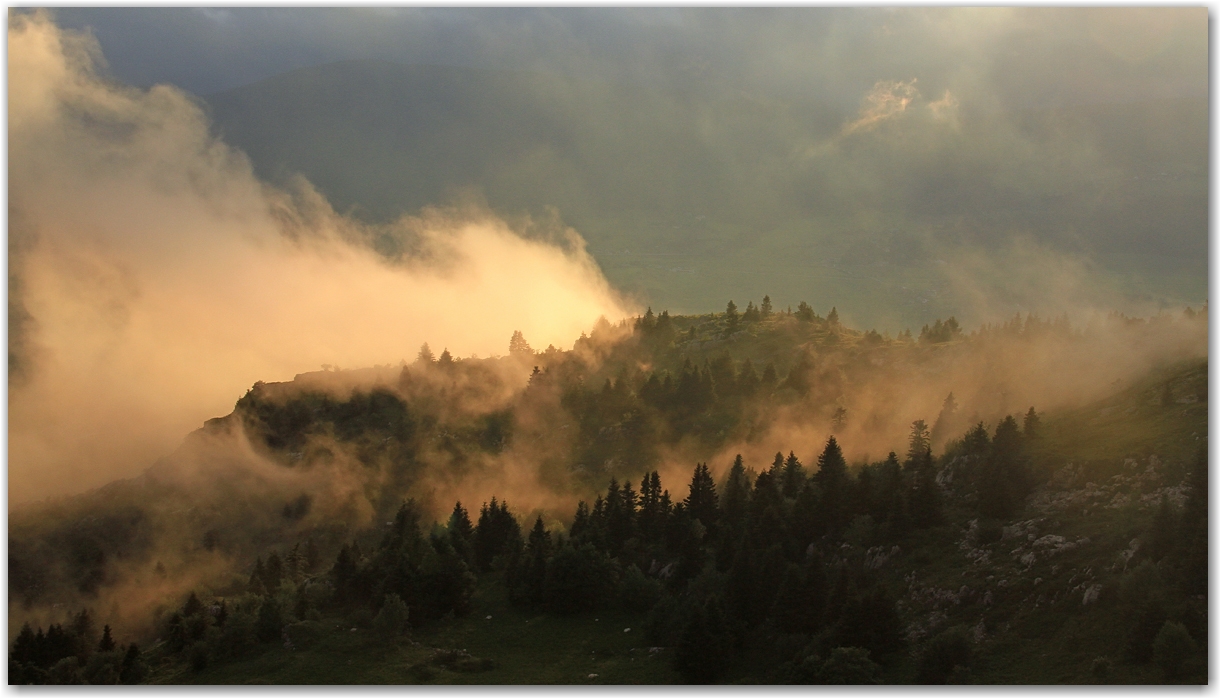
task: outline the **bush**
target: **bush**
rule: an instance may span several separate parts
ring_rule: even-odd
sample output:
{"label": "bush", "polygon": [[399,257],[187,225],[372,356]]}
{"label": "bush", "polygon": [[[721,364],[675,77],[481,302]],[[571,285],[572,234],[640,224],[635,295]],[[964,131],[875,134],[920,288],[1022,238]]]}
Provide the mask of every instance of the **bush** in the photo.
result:
{"label": "bush", "polygon": [[545,595],[556,612],[566,614],[595,609],[611,598],[618,578],[619,568],[604,554],[587,545],[577,548],[567,545],[556,552],[548,562],[544,585]]}
{"label": "bush", "polygon": [[817,674],[819,683],[830,685],[876,685],[881,683],[881,667],[870,659],[868,650],[856,647],[840,647],[833,649],[830,656],[821,666]]}
{"label": "bush", "polygon": [[222,629],[218,643],[218,649],[225,656],[232,658],[238,658],[246,656],[254,648],[256,641],[255,625],[257,621],[256,616],[243,606],[230,613]]}
{"label": "bush", "polygon": [[207,643],[200,641],[194,643],[189,650],[189,660],[192,672],[200,672],[207,668],[209,661],[209,649]]}
{"label": "bush", "polygon": [[254,629],[256,638],[262,642],[274,642],[281,638],[284,621],[279,603],[274,598],[267,598],[260,607]]}
{"label": "bush", "polygon": [[370,627],[374,619],[373,613],[369,609],[362,606],[356,609],[347,615],[345,620],[348,627],[362,628],[366,628]]}
{"label": "bush", "polygon": [[81,685],[85,683],[81,665],[79,661],[76,657],[65,657],[57,662],[48,672],[47,681],[49,684],[60,685]]}
{"label": "bush", "polygon": [[1166,613],[1159,603],[1153,602],[1145,605],[1140,614],[1135,625],[1129,633],[1124,651],[1124,658],[1129,662],[1136,664],[1148,663],[1153,657],[1153,645],[1160,630],[1166,621]]}
{"label": "bush", "polygon": [[409,628],[408,618],[409,610],[404,601],[396,594],[387,594],[381,609],[373,621],[373,628],[382,637],[388,639],[396,638]]}
{"label": "bush", "polygon": [[1000,541],[1003,536],[1003,527],[1000,521],[992,519],[984,519],[980,521],[977,533],[977,544],[980,546],[986,545]]}
{"label": "bush", "polygon": [[1155,594],[1160,594],[1163,587],[1163,581],[1158,567],[1150,560],[1146,559],[1138,565],[1122,575],[1119,585],[1119,597],[1125,603],[1138,607]]}
{"label": "bush", "polygon": [[1174,680],[1180,677],[1184,663],[1196,653],[1198,649],[1196,644],[1183,624],[1167,620],[1159,631],[1153,643],[1153,656],[1156,663],[1162,670],[1167,680]]}
{"label": "bush", "polygon": [[619,603],[624,610],[630,613],[642,613],[648,611],[657,603],[661,596],[662,588],[659,581],[647,577],[633,564],[625,573],[619,589]]}
{"label": "bush", "polygon": [[301,649],[305,649],[311,646],[325,635],[325,631],[322,625],[315,621],[303,621],[287,625],[284,630],[288,637],[294,648]]}
{"label": "bush", "polygon": [[1108,657],[1100,656],[1093,660],[1091,668],[1091,673],[1094,678],[1100,682],[1108,679],[1112,668],[1112,662]]}
{"label": "bush", "polygon": [[703,607],[694,607],[682,631],[674,654],[673,665],[686,682],[696,684],[713,683],[723,672],[732,654],[733,636],[726,630],[717,599],[712,599]]}
{"label": "bush", "polygon": [[944,684],[949,682],[957,667],[968,669],[972,659],[972,645],[971,640],[965,628],[961,626],[955,626],[939,634],[930,641],[921,656],[918,669],[917,682],[923,684]]}

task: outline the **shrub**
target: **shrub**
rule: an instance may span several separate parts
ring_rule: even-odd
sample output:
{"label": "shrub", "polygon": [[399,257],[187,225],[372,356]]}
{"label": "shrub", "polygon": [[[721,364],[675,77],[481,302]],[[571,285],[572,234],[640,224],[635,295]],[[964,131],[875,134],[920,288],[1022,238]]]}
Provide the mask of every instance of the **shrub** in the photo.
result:
{"label": "shrub", "polygon": [[832,650],[830,657],[821,666],[817,675],[820,683],[830,685],[875,685],[881,683],[881,667],[870,659],[868,650],[856,647],[839,647]]}
{"label": "shrub", "polygon": [[657,580],[648,578],[633,564],[625,573],[619,589],[619,602],[623,609],[630,613],[642,613],[652,608],[660,598],[662,589],[661,584]]}
{"label": "shrub", "polygon": [[1091,673],[1093,677],[1099,681],[1105,681],[1109,676],[1112,669],[1112,662],[1108,657],[1100,656],[1093,660],[1091,668]]}
{"label": "shrub", "polygon": [[972,650],[971,639],[963,626],[954,626],[934,637],[927,645],[919,662],[917,682],[924,684],[943,684],[947,683],[957,667],[968,669],[972,658]]}
{"label": "shrub", "polygon": [[200,672],[207,668],[209,661],[209,652],[207,643],[200,641],[194,643],[189,650],[189,660],[192,672]]}
{"label": "shrub", "polygon": [[409,628],[408,618],[409,610],[404,601],[396,594],[387,594],[381,609],[373,621],[373,628],[381,636],[388,639],[396,638]]}
{"label": "shrub", "polygon": [[1157,634],[1153,643],[1153,656],[1156,663],[1162,670],[1167,679],[1172,680],[1179,678],[1185,661],[1193,656],[1197,651],[1198,647],[1183,624],[1167,620]]}

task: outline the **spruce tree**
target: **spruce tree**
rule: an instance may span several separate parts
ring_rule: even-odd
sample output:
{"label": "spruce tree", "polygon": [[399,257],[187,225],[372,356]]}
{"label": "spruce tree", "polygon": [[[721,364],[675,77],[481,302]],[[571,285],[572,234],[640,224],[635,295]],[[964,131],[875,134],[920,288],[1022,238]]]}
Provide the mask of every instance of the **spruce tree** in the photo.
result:
{"label": "spruce tree", "polygon": [[929,439],[932,445],[943,445],[957,416],[958,405],[953,393],[951,391],[945,399],[930,433]]}
{"label": "spruce tree", "polygon": [[923,419],[912,422],[908,450],[906,460],[904,463],[904,469],[908,471],[920,462],[924,454],[930,447],[930,443],[929,432],[926,424]]}
{"label": "spruce tree", "polygon": [[689,489],[689,494],[685,501],[686,509],[691,519],[700,521],[710,534],[713,531],[718,519],[718,497],[713,479],[706,464],[697,464],[694,471]]}
{"label": "spruce tree", "polygon": [[820,515],[824,531],[836,531],[846,523],[846,487],[847,483],[846,462],[835,437],[831,436],[818,460],[818,470],[812,478],[820,491]]}
{"label": "spruce tree", "polygon": [[747,477],[742,456],[738,453],[731,467],[725,485],[723,498],[721,496],[722,517],[729,529],[738,532],[742,529],[748,511],[750,490],[750,484]]}
{"label": "spruce tree", "polygon": [[791,450],[788,456],[784,463],[782,482],[782,492],[785,497],[790,498],[795,498],[799,493],[804,484],[805,478],[805,469]]}
{"label": "spruce tree", "polygon": [[943,521],[942,504],[933,459],[929,448],[920,459],[912,466],[910,475],[911,485],[908,500],[908,507],[911,523],[920,528],[936,525]]}

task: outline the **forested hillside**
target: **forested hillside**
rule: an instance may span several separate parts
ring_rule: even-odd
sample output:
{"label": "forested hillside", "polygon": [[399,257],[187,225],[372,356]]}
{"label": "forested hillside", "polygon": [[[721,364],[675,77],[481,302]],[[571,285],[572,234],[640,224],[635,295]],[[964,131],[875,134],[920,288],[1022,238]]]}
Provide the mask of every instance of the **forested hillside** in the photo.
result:
{"label": "forested hillside", "polygon": [[503,357],[461,358],[423,346],[412,364],[306,373],[287,383],[254,385],[227,416],[213,419],[145,474],[80,496],[23,507],[9,516],[10,683],[360,682],[1187,683],[1207,682],[1207,314],[1190,310],[1139,320],[1116,315],[1081,323],[1025,316],[967,332],[953,317],[895,337],[844,327],[833,308],[823,317],[806,304],[780,310],[766,299],[705,316],[646,315],[617,325],[602,321],[570,349],[534,350],[518,332]]}

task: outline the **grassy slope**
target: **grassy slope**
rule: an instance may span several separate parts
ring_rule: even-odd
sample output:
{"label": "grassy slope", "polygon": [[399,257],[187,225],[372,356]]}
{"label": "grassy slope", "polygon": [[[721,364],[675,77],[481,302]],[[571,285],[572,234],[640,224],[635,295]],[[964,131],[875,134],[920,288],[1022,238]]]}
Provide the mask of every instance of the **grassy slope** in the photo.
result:
{"label": "grassy slope", "polygon": [[[355,630],[340,617],[325,617],[321,623],[331,631],[309,647],[290,651],[278,645],[246,661],[211,667],[195,675],[179,661],[157,667],[151,683],[252,684],[575,684],[674,683],[678,677],[669,665],[669,650],[650,653],[642,628],[643,617],[609,612],[559,617],[524,612],[510,606],[498,576],[483,577],[473,599],[474,610],[469,616],[413,631],[411,638],[395,645],[379,639],[368,627]],[[429,666],[429,657],[436,648],[465,650],[474,657],[492,659],[496,665],[488,671],[464,672]]]}
{"label": "grassy slope", "polygon": [[[915,573],[904,600],[903,620],[919,623],[932,611],[946,614],[939,628],[961,623],[973,628],[981,619],[985,632],[971,676],[972,682],[1002,684],[1097,683],[1091,671],[1094,659],[1105,656],[1113,662],[1107,683],[1161,683],[1156,665],[1126,666],[1119,659],[1133,618],[1115,600],[1122,565],[1116,565],[1117,553],[1148,527],[1155,505],[1141,507],[1137,496],[1134,503],[1110,508],[1100,502],[1089,509],[1040,510],[1030,505],[1021,518],[1034,521],[1035,536],[1059,535],[1070,541],[1089,540],[1075,549],[1053,555],[1041,553],[1031,566],[1020,562],[1020,555],[1032,549],[1025,535],[980,547],[991,554],[987,564],[971,564],[960,545],[971,511],[949,509],[946,526],[914,533],[901,543],[903,551],[894,564],[897,579]],[[471,616],[416,630],[411,641],[395,647],[375,639],[367,628],[354,632],[338,618],[323,619],[330,632],[311,647],[290,651],[277,646],[250,660],[213,667],[194,675],[178,660],[156,667],[153,683],[295,683],[658,684],[679,679],[669,665],[670,649],[651,654],[641,627],[645,618],[608,612],[560,618],[512,609],[495,577],[481,580]],[[1135,456],[1142,466],[1151,453],[1163,461],[1162,472],[1171,473],[1193,455],[1207,424],[1206,387],[1207,363],[1204,359],[1162,369],[1107,399],[1077,410],[1045,416],[1045,471],[1069,461],[1083,465],[1086,478],[1103,486],[1112,476],[1129,472],[1123,460]],[[434,648],[457,648],[496,662],[493,670],[474,673],[422,668]],[[980,595],[991,590],[995,602],[989,607],[978,600],[932,605],[913,598],[911,590],[959,592],[964,585]],[[916,666],[909,654],[887,666],[886,682],[911,683]],[[1080,583],[1103,585],[1099,602],[1084,606]],[[1207,682],[1206,667],[1198,667],[1184,682]],[[1165,382],[1171,385],[1173,403],[1162,405]],[[725,681],[749,679],[731,671]]]}

